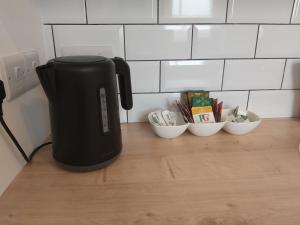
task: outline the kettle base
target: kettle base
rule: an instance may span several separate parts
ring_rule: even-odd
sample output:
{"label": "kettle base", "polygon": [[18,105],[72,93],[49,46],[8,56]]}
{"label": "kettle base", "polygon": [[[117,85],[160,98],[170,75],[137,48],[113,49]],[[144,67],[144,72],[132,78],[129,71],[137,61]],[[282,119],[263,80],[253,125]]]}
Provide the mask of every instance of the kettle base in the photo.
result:
{"label": "kettle base", "polygon": [[62,168],[66,170],[78,172],[87,172],[96,170],[101,169],[107,166],[117,159],[118,158],[120,154],[119,154],[106,161],[102,162],[101,163],[87,166],[78,166],[68,165],[55,160],[58,165]]}

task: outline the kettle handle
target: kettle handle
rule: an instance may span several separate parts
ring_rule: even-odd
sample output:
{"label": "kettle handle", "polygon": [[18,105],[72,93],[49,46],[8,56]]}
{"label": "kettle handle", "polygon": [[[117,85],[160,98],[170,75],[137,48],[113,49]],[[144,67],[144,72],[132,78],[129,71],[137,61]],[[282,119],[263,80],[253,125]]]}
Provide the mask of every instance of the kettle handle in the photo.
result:
{"label": "kettle handle", "polygon": [[130,74],[130,70],[129,66],[123,59],[118,57],[111,58],[115,64],[116,68],[116,72],[118,75],[119,85],[121,100],[121,104],[124,109],[129,110],[131,109],[133,105],[132,98],[132,92]]}
{"label": "kettle handle", "polygon": [[38,77],[48,99],[48,100],[52,102],[54,98],[56,90],[55,79],[55,74],[53,65],[50,63],[45,64],[47,65],[43,65],[36,67],[36,71],[38,75]]}

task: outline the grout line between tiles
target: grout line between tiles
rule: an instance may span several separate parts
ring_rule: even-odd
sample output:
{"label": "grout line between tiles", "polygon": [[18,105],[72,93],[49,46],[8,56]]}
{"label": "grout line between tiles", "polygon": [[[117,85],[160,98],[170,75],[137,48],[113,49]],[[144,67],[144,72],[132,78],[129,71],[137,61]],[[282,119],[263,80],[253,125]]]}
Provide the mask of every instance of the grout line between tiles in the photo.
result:
{"label": "grout line between tiles", "polygon": [[88,24],[88,20],[87,7],[86,0],[84,0],[85,14],[86,24]]}
{"label": "grout line between tiles", "polygon": [[[153,22],[149,23],[145,22],[146,23],[88,23],[88,25],[123,25],[143,25],[147,26],[156,25],[192,25],[190,24],[199,25],[246,25],[272,25],[270,26],[277,25],[298,26],[300,25],[300,23],[290,23],[292,24],[286,23],[226,23],[222,22],[216,23],[161,23]],[[86,23],[44,23],[44,25],[87,25]]]}
{"label": "grout line between tiles", "polygon": [[228,10],[229,0],[227,0],[226,11],[225,23],[227,24],[228,18]]}
{"label": "grout line between tiles", "polygon": [[283,70],[283,74],[281,84],[280,89],[282,89],[284,78],[286,69],[287,59],[285,59],[285,62]]}
{"label": "grout line between tiles", "polygon": [[191,46],[190,59],[192,59],[193,55],[193,40],[194,30],[194,26],[192,23],[192,27],[191,40]]}
{"label": "grout line between tiles", "polygon": [[194,61],[205,60],[209,61],[210,60],[260,60],[283,59],[300,59],[300,57],[286,57],[264,58],[266,57],[262,58],[261,57],[259,58],[197,58],[189,59],[191,58],[181,59],[127,59],[127,61],[132,62],[137,61],[135,62],[144,61],[179,61],[188,61],[192,60]]}
{"label": "grout line between tiles", "polygon": [[254,52],[254,58],[256,58],[256,54],[257,50],[258,41],[260,29],[260,25],[258,25],[257,30],[256,40]]}
{"label": "grout line between tiles", "polygon": [[126,52],[126,43],[125,30],[125,26],[123,23],[122,27],[123,25],[123,35],[124,49],[124,59],[126,60],[127,57]]}
{"label": "grout line between tiles", "polygon": [[160,0],[157,0],[157,24],[159,24],[159,6]]}
{"label": "grout line between tiles", "polygon": [[223,65],[223,71],[222,75],[221,88],[221,92],[223,89],[223,85],[225,70],[225,64],[226,62],[224,58]]}
{"label": "grout line between tiles", "polygon": [[52,41],[53,43],[54,53],[55,59],[57,56],[55,42],[54,33],[53,29],[53,25],[51,25]]}
{"label": "grout line between tiles", "polygon": [[293,3],[293,4],[290,17],[289,24],[291,24],[294,10],[296,0],[294,0]]}
{"label": "grout line between tiles", "polygon": [[161,61],[159,61],[159,93],[161,93]]}
{"label": "grout line between tiles", "polygon": [[249,99],[250,95],[250,91],[249,89],[248,94],[247,101],[246,110],[248,110]]}
{"label": "grout line between tiles", "polygon": [[[208,90],[206,91],[213,92],[230,92],[253,91],[299,91],[300,89],[300,88],[296,89],[257,89],[245,90],[240,89],[234,90]],[[176,94],[185,92],[188,90],[180,90],[176,91],[171,91],[153,92],[135,92],[133,93],[134,95],[145,94],[145,95],[150,94]]]}

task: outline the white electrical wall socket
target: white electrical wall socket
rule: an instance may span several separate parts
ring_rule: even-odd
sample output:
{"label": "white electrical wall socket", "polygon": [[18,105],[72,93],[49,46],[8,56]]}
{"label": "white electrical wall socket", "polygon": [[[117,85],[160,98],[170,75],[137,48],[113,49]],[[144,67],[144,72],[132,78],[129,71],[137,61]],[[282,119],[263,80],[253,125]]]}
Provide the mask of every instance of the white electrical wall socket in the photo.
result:
{"label": "white electrical wall socket", "polygon": [[13,54],[15,55],[6,56],[2,58],[1,63],[1,75],[5,86],[6,94],[6,100],[10,100],[18,96],[24,92],[25,92],[25,86],[24,88],[25,80],[25,71],[26,71],[24,58],[22,54]]}
{"label": "white electrical wall socket", "polygon": [[31,51],[29,52],[25,52],[24,55],[26,70],[26,75],[25,73],[26,79],[26,85],[27,89],[29,89],[39,84],[39,80],[37,74],[35,70],[36,67],[40,65],[39,59],[38,55],[36,51]]}
{"label": "white electrical wall socket", "polygon": [[38,53],[34,51],[30,51],[28,52],[24,52],[2,57],[0,61],[0,69],[1,77],[4,83],[6,92],[6,100],[11,100],[17,97],[30,89],[39,83],[37,75],[35,69],[35,67],[39,65],[39,60]]}

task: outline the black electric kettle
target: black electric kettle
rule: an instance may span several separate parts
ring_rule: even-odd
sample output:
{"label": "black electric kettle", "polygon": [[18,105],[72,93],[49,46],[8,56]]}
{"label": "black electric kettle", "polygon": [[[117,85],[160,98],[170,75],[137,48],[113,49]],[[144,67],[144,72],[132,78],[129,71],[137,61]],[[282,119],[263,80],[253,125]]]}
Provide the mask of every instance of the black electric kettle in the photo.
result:
{"label": "black electric kettle", "polygon": [[118,73],[121,102],[122,107],[127,110],[132,109],[132,95],[130,75],[130,70],[128,64],[121,58],[116,58],[110,59],[99,56],[67,56],[53,59],[46,64],[36,68],[39,79],[48,99],[49,105],[54,159],[65,168],[73,170],[91,170],[100,168],[106,166],[116,158],[121,151],[122,145],[117,90],[116,79]]}

